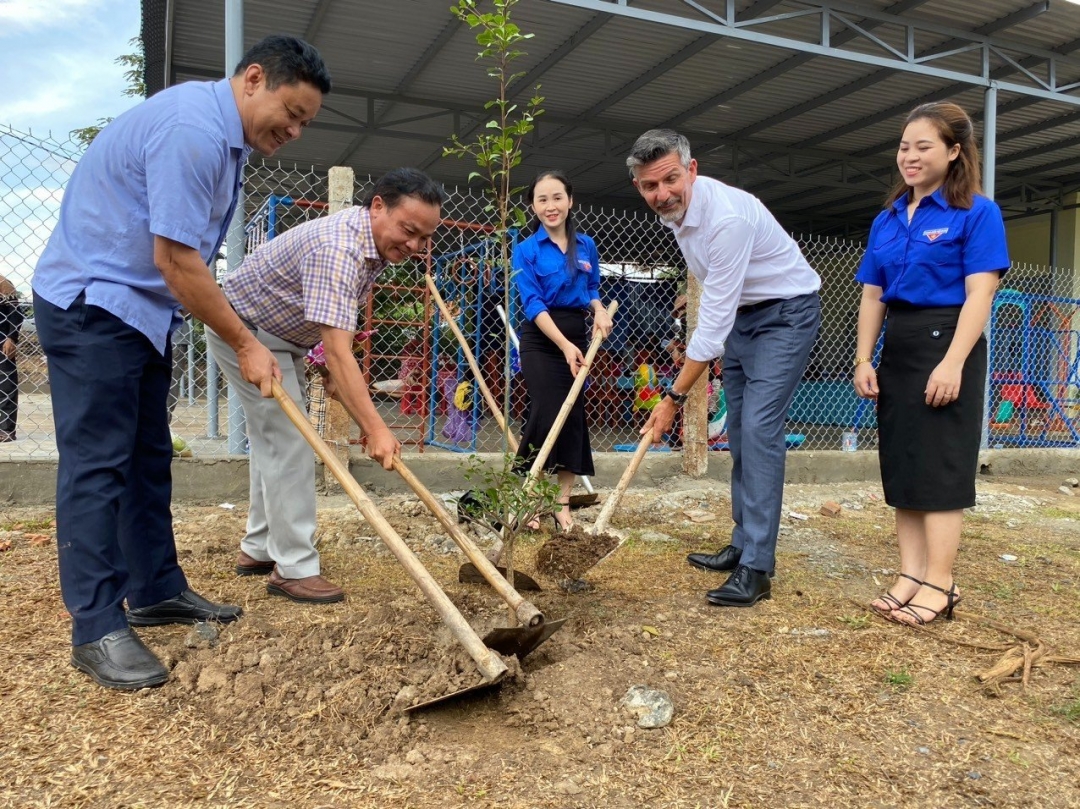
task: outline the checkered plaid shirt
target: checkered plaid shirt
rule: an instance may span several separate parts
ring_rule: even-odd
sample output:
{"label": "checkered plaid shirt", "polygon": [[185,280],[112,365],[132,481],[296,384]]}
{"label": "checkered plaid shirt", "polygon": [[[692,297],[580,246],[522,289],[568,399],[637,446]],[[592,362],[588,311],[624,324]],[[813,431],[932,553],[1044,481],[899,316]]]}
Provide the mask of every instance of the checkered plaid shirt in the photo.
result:
{"label": "checkered plaid shirt", "polygon": [[369,209],[357,206],[297,226],[264,244],[245,258],[240,268],[226,278],[223,287],[226,297],[241,317],[272,335],[309,349],[321,340],[320,326],[324,325],[353,332],[356,328],[359,303],[367,297],[375,280],[387,263],[379,256],[373,240]]}

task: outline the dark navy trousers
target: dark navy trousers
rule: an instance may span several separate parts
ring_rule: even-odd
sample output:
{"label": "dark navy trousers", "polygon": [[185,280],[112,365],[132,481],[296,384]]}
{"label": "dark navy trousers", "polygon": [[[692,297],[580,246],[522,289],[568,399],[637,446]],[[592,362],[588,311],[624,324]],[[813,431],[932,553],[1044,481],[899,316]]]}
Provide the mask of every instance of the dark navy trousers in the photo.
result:
{"label": "dark navy trousers", "polygon": [[56,503],[59,573],[63,600],[72,618],[72,645],[90,643],[113,631],[128,626],[122,601],[132,608],[153,605],[187,590],[187,582],[177,560],[170,508],[172,451],[166,403],[171,379],[171,350],[162,356],[143,334],[102,308],[86,304],[82,294],[65,311],[34,294],[34,310],[39,338],[47,358],[59,462]]}

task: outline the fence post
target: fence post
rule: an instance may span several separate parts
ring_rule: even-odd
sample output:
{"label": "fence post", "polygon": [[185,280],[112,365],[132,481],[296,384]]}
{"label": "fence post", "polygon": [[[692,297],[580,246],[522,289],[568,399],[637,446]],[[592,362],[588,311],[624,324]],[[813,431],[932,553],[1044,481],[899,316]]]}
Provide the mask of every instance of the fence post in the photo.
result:
{"label": "fence post", "polygon": [[[691,389],[683,411],[683,440],[684,472],[691,477],[699,477],[706,474],[708,467],[708,382],[709,374],[707,370],[697,381]],[[697,326],[702,289],[701,283],[693,274],[687,272],[686,335],[690,335]]]}
{"label": "fence post", "polygon": [[[349,462],[349,438],[351,422],[348,414],[340,402],[327,398],[325,421],[326,439],[333,449],[338,459],[348,468]],[[346,167],[332,167],[329,171],[328,192],[329,214],[334,214],[352,205],[355,178],[353,169]],[[335,493],[341,490],[340,485],[328,468],[324,464],[323,471],[323,483],[328,492]]]}

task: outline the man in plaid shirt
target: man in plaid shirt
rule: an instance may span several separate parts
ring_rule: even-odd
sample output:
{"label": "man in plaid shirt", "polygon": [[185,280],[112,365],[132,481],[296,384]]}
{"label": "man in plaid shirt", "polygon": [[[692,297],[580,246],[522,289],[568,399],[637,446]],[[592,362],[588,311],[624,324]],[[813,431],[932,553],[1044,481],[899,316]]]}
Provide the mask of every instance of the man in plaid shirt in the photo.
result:
{"label": "man in plaid shirt", "polygon": [[[441,186],[416,169],[401,168],[389,172],[379,179],[363,204],[298,226],[258,248],[224,283],[223,292],[245,325],[271,351],[282,368],[284,389],[303,408],[304,356],[317,342],[323,343],[328,374],[327,387],[359,425],[367,439],[367,455],[389,470],[401,446],[377,411],[352,351],[358,309],[384,267],[424,251],[439,222],[444,193]],[[250,505],[247,529],[236,564],[238,575],[269,575],[267,591],[299,602],[326,603],[341,601],[345,592],[321,575],[319,555],[314,546],[316,511],[314,460],[310,447],[273,398],[263,398],[257,388],[243,382],[235,351],[208,328],[208,346],[243,403],[250,447]]]}

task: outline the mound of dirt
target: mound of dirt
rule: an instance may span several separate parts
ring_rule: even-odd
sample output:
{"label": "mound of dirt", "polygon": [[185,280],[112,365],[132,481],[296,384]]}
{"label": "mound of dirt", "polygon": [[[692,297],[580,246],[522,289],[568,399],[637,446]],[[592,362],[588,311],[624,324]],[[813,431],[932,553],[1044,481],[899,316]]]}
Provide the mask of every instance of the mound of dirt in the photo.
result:
{"label": "mound of dirt", "polygon": [[572,581],[577,580],[615,548],[620,542],[619,538],[609,533],[590,534],[578,525],[574,525],[569,532],[555,535],[539,548],[536,555],[536,566],[539,571],[559,581],[568,579]]}

